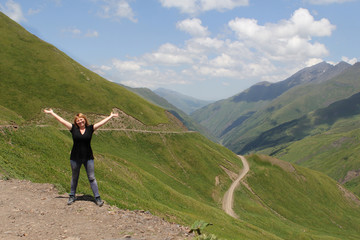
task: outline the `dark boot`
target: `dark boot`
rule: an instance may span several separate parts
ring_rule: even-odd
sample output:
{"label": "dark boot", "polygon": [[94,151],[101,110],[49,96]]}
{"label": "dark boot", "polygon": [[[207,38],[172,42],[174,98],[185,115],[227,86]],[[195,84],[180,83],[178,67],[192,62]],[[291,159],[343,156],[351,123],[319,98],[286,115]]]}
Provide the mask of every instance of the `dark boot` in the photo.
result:
{"label": "dark boot", "polygon": [[70,205],[74,203],[76,199],[74,195],[69,195],[69,199],[68,200],[67,205]]}
{"label": "dark boot", "polygon": [[95,198],[95,203],[100,207],[104,204],[104,200],[103,202],[101,198],[100,197],[100,196],[99,196]]}

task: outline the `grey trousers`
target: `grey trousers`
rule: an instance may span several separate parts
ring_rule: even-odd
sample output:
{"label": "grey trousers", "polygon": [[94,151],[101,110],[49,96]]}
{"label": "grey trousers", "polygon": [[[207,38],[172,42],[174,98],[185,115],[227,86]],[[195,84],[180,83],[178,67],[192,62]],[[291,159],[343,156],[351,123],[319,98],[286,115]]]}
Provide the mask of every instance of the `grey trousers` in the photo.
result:
{"label": "grey trousers", "polygon": [[98,185],[95,177],[94,168],[94,161],[93,159],[83,162],[79,162],[72,160],[70,160],[72,172],[71,186],[71,190],[70,195],[71,195],[75,196],[77,186],[80,172],[81,165],[84,165],[92,191],[93,191],[94,197],[96,197],[100,196],[98,189]]}

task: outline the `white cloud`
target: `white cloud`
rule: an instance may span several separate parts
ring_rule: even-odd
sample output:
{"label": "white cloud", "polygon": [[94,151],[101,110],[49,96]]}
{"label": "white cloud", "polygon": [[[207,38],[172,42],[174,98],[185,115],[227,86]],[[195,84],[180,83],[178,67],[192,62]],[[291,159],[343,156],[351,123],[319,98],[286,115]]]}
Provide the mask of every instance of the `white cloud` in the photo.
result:
{"label": "white cloud", "polygon": [[179,84],[189,84],[189,82],[181,77],[176,71],[169,69],[166,70],[162,69],[161,70],[157,69],[141,69],[141,70],[134,72],[127,73],[126,75],[120,73],[120,82],[125,85],[132,87],[145,87],[152,88],[166,85]]}
{"label": "white cloud", "polygon": [[236,66],[237,61],[230,56],[226,54],[222,53],[222,54],[218,56],[210,61],[210,65],[222,67],[232,67]]}
{"label": "white cloud", "polygon": [[172,7],[178,8],[182,13],[193,14],[201,12],[209,11],[214,10],[221,11],[230,10],[235,8],[237,7],[250,5],[248,0],[220,0],[222,1],[216,0],[180,0],[182,1],[176,0],[159,0],[163,7],[171,8]]}
{"label": "white cloud", "polygon": [[69,27],[61,30],[63,31],[61,32],[65,33],[69,33],[74,37],[80,37],[82,33],[81,30],[75,27]]}
{"label": "white cloud", "polygon": [[43,10],[39,8],[40,9],[34,9],[30,8],[28,11],[28,15],[34,15],[39,13]]}
{"label": "white cloud", "polygon": [[99,35],[99,33],[97,31],[93,30],[88,30],[88,32],[83,36],[87,37],[91,37],[90,38],[94,37],[98,37]]}
{"label": "white cloud", "polygon": [[336,3],[342,3],[354,1],[355,0],[306,0],[306,2],[308,2],[312,4],[319,5],[324,5]]}
{"label": "white cloud", "polygon": [[104,18],[109,18],[117,20],[122,18],[126,18],[134,22],[138,22],[133,11],[130,5],[127,0],[102,0],[103,4],[101,7],[101,10],[98,11],[99,16],[103,17]]}
{"label": "white cloud", "polygon": [[197,37],[205,37],[209,35],[210,34],[207,28],[207,27],[202,26],[202,23],[200,19],[196,18],[191,18],[193,19],[186,19],[182,21],[177,23],[176,26],[179,29],[188,33],[192,36]]}
{"label": "white cloud", "polygon": [[263,52],[270,58],[283,61],[286,60],[320,57],[329,53],[323,44],[316,42],[312,43],[312,37],[319,37],[330,36],[335,27],[327,19],[323,19],[316,21],[307,9],[300,8],[294,12],[293,16],[288,20],[283,20],[278,23],[270,23],[263,25],[259,25],[255,19],[237,18],[229,22],[229,27],[233,30],[240,41],[250,48],[254,48],[259,52]]}
{"label": "white cloud", "polygon": [[140,64],[134,61],[123,61],[116,59],[114,59],[112,63],[115,68],[119,71],[121,72],[128,71],[137,71],[141,69],[141,68]]}
{"label": "white cloud", "polygon": [[160,0],[160,4],[161,3],[163,7],[171,8],[172,7],[179,8],[181,12],[186,13],[193,13],[197,12],[197,9],[196,0],[181,0],[183,1],[175,0]]}
{"label": "white cloud", "polygon": [[354,58],[350,59],[347,57],[343,56],[341,60],[348,63],[353,65],[354,64],[359,61],[356,59],[358,58]]}
{"label": "white cloud", "polygon": [[[285,27],[286,31],[291,34],[297,34],[301,37],[306,38],[313,36],[330,36],[333,30],[335,30],[335,26],[330,23],[328,19],[323,18],[319,21],[315,21],[313,16],[309,12],[307,9],[301,8],[296,10],[290,20],[285,22],[281,27]],[[290,31],[289,27],[292,27],[294,31]]]}
{"label": "white cloud", "polygon": [[222,1],[214,0],[200,0],[201,8],[202,11],[216,10],[221,11],[234,9],[234,8],[242,6],[247,6],[249,5],[249,1],[247,0],[220,0]]}
{"label": "white cloud", "polygon": [[[154,51],[132,59],[129,61],[115,60],[110,69],[104,73],[112,72],[121,83],[134,87],[153,87],[166,86],[170,84],[190,84],[197,81],[218,80],[220,85],[223,81],[229,84],[237,81],[250,80],[255,82],[260,80],[275,81],[280,81],[304,67],[318,63],[328,52],[324,44],[318,42],[320,38],[330,36],[335,27],[326,19],[315,20],[308,10],[300,8],[291,16],[276,23],[258,24],[256,19],[237,18],[227,23],[233,34],[217,37],[209,37],[210,33],[207,27],[202,25],[200,19],[194,18],[185,20],[177,23],[177,29],[190,33],[191,37],[183,43],[181,47],[170,43],[165,43]],[[185,1],[190,5],[195,1]],[[317,41],[313,40],[316,36]]]}
{"label": "white cloud", "polygon": [[100,68],[101,70],[108,71],[112,69],[112,68],[108,66],[102,65]]}
{"label": "white cloud", "polygon": [[92,64],[89,68],[96,73],[100,75],[106,75],[106,72],[110,71],[112,68],[108,66],[104,65],[99,66],[93,65]]}
{"label": "white cloud", "polygon": [[241,74],[236,70],[227,68],[217,67],[201,66],[199,67],[194,67],[194,69],[196,73],[201,75],[208,76],[216,78],[222,78],[224,77],[231,78],[237,77]]}
{"label": "white cloud", "polygon": [[149,54],[145,54],[144,58],[147,62],[151,63],[155,63],[159,64],[168,65],[189,64],[193,63],[193,61],[191,57],[186,50],[178,48],[178,47],[172,44],[168,43],[167,44],[163,44],[158,50],[154,52]]}
{"label": "white cloud", "polygon": [[211,51],[217,51],[223,47],[224,45],[224,41],[216,38],[212,38],[207,37],[203,38],[193,38],[187,41],[186,43],[187,51],[198,54],[201,53]]}
{"label": "white cloud", "polygon": [[306,67],[310,67],[319,63],[323,62],[323,60],[319,58],[312,58],[305,62]]}
{"label": "white cloud", "polygon": [[5,4],[5,6],[4,7],[1,3],[0,6],[0,10],[10,18],[15,21],[19,23],[21,22],[25,22],[27,21],[23,14],[21,7],[21,5],[12,0],[8,0]]}
{"label": "white cloud", "polygon": [[98,37],[99,35],[99,33],[97,31],[93,30],[89,30],[85,33],[84,33],[79,29],[76,27],[70,27],[62,29],[63,34],[64,33],[70,33],[71,36],[75,38],[85,37],[87,38]]}

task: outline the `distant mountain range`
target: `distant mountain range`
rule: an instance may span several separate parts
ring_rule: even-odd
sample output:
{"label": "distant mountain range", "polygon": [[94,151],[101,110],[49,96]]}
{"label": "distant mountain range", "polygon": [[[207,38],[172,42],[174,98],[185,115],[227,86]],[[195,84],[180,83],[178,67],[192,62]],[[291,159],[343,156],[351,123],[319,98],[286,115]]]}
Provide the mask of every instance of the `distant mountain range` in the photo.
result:
{"label": "distant mountain range", "polygon": [[170,103],[187,114],[189,114],[195,111],[196,110],[201,108],[213,102],[213,101],[200,100],[183,94],[179,93],[175,91],[163,88],[159,88],[153,91],[160,96],[167,100]]}
{"label": "distant mountain range", "polygon": [[[191,115],[195,120],[207,128],[211,130],[214,135],[219,138],[224,145],[236,152],[241,152],[242,147],[259,133],[285,122],[292,120],[320,107],[324,107],[330,103],[355,93],[356,91],[349,91],[342,94],[334,93],[331,96],[327,93],[322,93],[323,87],[331,80],[353,68],[350,64],[342,62],[334,66],[324,62],[314,66],[303,69],[283,81],[275,83],[264,82],[257,84],[242,92],[230,98],[216,102],[194,112]],[[335,92],[339,92],[336,87]],[[315,102],[310,103],[310,99]]]}
{"label": "distant mountain range", "polygon": [[[360,166],[360,153],[356,143],[358,138],[353,136],[360,126],[357,122],[360,118],[360,62],[353,65],[342,62],[334,66],[324,62],[313,66],[303,69],[283,81],[276,83],[263,83],[257,84],[242,92],[230,98],[216,102],[194,112],[191,116],[197,121],[211,131],[219,140],[225,146],[237,153],[244,154],[259,152],[285,159],[323,172],[340,182],[344,182],[355,192],[360,195]],[[331,161],[331,167],[326,164],[327,160]],[[334,148],[338,150],[338,154],[334,154]],[[344,156],[348,161],[341,161]],[[325,161],[322,156],[327,156]],[[322,139],[315,143],[316,139]],[[318,146],[315,150],[313,146]]]}
{"label": "distant mountain range", "polygon": [[[180,120],[190,131],[195,131],[199,132],[205,136],[209,139],[215,142],[217,141],[217,138],[213,135],[203,126],[195,121],[187,114],[186,113],[167,101],[166,99],[153,92],[153,91],[147,88],[132,88],[124,85],[120,85],[144,98],[144,99],[167,110]],[[179,94],[179,96],[183,97],[183,95]]]}
{"label": "distant mountain range", "polygon": [[241,93],[234,96],[231,100],[235,102],[242,102],[240,101],[252,102],[272,100],[279,96],[290,89],[296,86],[312,82],[313,83],[319,83],[324,82],[334,77],[350,66],[351,65],[344,62],[339,63],[335,67],[325,62],[323,62],[314,66],[303,69],[293,75],[287,79],[276,83],[262,82],[257,84],[253,86]]}

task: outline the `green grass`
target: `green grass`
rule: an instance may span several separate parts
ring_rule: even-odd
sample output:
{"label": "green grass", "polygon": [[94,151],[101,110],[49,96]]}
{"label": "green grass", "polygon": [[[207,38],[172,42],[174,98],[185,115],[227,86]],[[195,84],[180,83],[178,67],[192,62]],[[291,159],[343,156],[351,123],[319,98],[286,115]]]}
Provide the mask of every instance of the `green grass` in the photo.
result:
{"label": "green grass", "polygon": [[[102,197],[108,202],[121,208],[147,210],[170,221],[190,225],[196,220],[202,220],[215,224],[205,229],[205,233],[212,233],[223,239],[288,239],[355,239],[360,236],[357,227],[359,223],[359,206],[354,206],[342,196],[334,181],[322,174],[299,167],[294,166],[295,172],[288,172],[256,156],[249,157],[251,171],[246,180],[256,195],[243,188],[239,188],[235,194],[235,210],[241,220],[236,220],[226,215],[221,209],[221,198],[232,182],[220,165],[238,173],[241,167],[241,161],[230,151],[208,140],[196,133],[165,134],[157,133],[141,133],[118,131],[97,131],[93,139],[93,147],[95,154],[96,175]],[[2,129],[2,136],[0,140],[0,169],[4,176],[13,178],[28,179],[36,182],[53,183],[62,191],[69,192],[71,173],[69,159],[69,153],[72,143],[71,137],[68,131],[61,131],[54,127],[25,126],[15,130]],[[79,193],[92,195],[84,169],[82,169],[78,189]],[[220,185],[215,186],[215,177],[219,178]]]}
{"label": "green grass", "polygon": [[[118,131],[105,132],[98,131],[93,138],[93,147],[95,154],[96,175],[102,197],[111,204],[128,209],[145,209],[170,221],[188,225],[199,219],[213,223],[206,231],[228,239],[260,239],[263,234],[271,239],[278,239],[269,233],[242,221],[236,221],[224,213],[221,209],[221,198],[232,181],[221,168],[220,165],[237,172],[241,167],[241,161],[230,151],[210,141],[196,133],[174,134],[129,133]],[[3,134],[0,140],[0,168],[5,177],[28,179],[36,182],[53,183],[63,191],[69,192],[71,173],[69,159],[69,153],[72,143],[71,137],[68,131],[61,131],[53,127],[24,126],[16,130],[3,129]],[[78,189],[78,193],[92,194],[83,168],[82,168]],[[215,186],[215,176],[220,178],[220,184]]]}
{"label": "green grass", "polygon": [[0,125],[10,125],[15,123],[20,124],[24,123],[25,122],[23,118],[18,114],[15,112],[4,107],[0,105]]}
{"label": "green grass", "polygon": [[[352,130],[344,132],[339,132],[334,128],[326,132],[310,137],[305,138],[300,141],[295,142],[282,146],[278,146],[279,150],[272,148],[264,150],[264,153],[269,153],[274,152],[273,155],[286,161],[292,162],[324,173],[337,181],[342,182],[350,170],[353,171],[360,169],[360,164],[359,160],[360,156],[360,146],[359,148],[360,133],[359,129]],[[345,184],[348,187],[360,197],[360,192],[359,177],[356,177]],[[348,126],[343,126],[339,123],[338,127],[340,127],[341,131],[345,130]]]}
{"label": "green grass", "polygon": [[[339,192],[334,181],[322,174],[295,166],[295,173],[285,171],[256,156],[250,157],[251,171],[247,178],[247,182],[262,202],[250,192],[242,187],[235,194],[235,210],[241,220],[236,220],[226,215],[221,209],[221,200],[231,181],[220,165],[236,172],[241,169],[241,162],[233,153],[195,133],[168,134],[154,133],[141,133],[118,131],[97,131],[93,139],[93,147],[95,154],[96,175],[102,197],[108,202],[121,208],[147,210],[170,221],[190,225],[196,220],[202,220],[215,224],[205,229],[204,233],[212,233],[222,239],[353,239],[360,236],[356,227],[359,222],[359,207],[352,206]],[[13,178],[28,179],[36,182],[53,183],[63,192],[69,192],[71,173],[69,159],[69,153],[72,143],[71,137],[68,131],[61,131],[54,127],[25,126],[15,130],[3,129],[0,141],[0,169],[4,176]],[[84,169],[82,169],[77,193],[92,194]],[[220,184],[215,187],[215,177],[219,177]],[[270,208],[277,212],[280,216],[269,210]]]}
{"label": "green grass", "polygon": [[235,212],[243,219],[263,229],[271,232],[285,239],[358,239],[360,235],[360,220],[359,216],[360,210],[360,202],[356,203],[346,198],[335,182],[327,176],[321,173],[287,163],[282,163],[283,168],[278,165],[270,163],[266,158],[253,155],[248,158],[250,164],[251,174],[246,178],[246,182],[251,186],[252,192],[243,187],[236,192]]}

